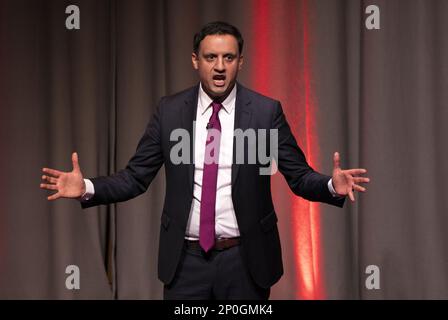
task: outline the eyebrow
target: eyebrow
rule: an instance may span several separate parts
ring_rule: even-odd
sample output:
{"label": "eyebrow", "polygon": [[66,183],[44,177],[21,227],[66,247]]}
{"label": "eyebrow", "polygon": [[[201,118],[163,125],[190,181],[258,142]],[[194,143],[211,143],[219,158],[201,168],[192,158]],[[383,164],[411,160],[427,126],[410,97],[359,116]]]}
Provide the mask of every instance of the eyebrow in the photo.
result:
{"label": "eyebrow", "polygon": [[[210,52],[208,53],[203,53],[202,55],[206,57],[209,56],[218,56],[219,54],[214,53]],[[221,55],[226,56],[236,57],[238,55],[234,53],[225,53]]]}

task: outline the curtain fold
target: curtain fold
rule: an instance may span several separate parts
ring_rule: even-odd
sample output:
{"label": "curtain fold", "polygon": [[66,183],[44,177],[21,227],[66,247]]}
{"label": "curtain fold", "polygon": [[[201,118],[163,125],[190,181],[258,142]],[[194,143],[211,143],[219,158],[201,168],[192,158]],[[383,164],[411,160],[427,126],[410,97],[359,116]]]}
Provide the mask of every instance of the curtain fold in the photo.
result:
{"label": "curtain fold", "polygon": [[[302,148],[317,170],[331,175],[333,152],[340,151],[343,167],[366,167],[371,181],[366,194],[357,195],[355,204],[347,203],[343,209],[306,203],[293,197],[281,175],[274,175],[272,186],[282,243],[285,275],[272,289],[272,299],[318,298],[325,299],[448,299],[448,253],[446,232],[448,205],[444,200],[448,170],[446,145],[448,110],[448,47],[447,0],[353,0],[209,1],[79,0],[75,2],[55,0],[0,0],[0,172],[3,182],[0,187],[0,299],[161,299],[163,287],[157,278],[158,235],[165,190],[163,167],[145,194],[127,202],[82,210],[77,201],[62,200],[47,202],[47,192],[39,189],[42,166],[71,171],[70,153],[77,150],[85,177],[111,174],[124,167],[135,150],[138,141],[160,98],[193,85],[199,80],[191,66],[192,38],[204,23],[214,20],[225,20],[239,27],[245,39],[244,65],[239,77],[242,84],[280,100],[293,132]],[[81,30],[67,30],[65,8],[72,3],[80,8]],[[365,7],[372,4],[380,8],[380,30],[367,30]],[[77,265],[80,271],[80,290],[66,289],[66,267]],[[376,265],[380,272],[380,289],[368,289],[366,267]]]}

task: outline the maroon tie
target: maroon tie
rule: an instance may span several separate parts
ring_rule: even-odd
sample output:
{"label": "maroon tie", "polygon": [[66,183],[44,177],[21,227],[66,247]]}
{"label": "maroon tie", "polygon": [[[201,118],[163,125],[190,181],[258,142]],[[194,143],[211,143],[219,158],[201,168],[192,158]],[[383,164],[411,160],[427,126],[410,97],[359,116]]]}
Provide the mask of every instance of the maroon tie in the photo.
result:
{"label": "maroon tie", "polygon": [[204,166],[202,184],[200,215],[200,219],[199,242],[204,251],[207,252],[214,246],[215,240],[215,208],[216,200],[217,180],[219,157],[219,150],[221,131],[221,126],[218,113],[222,106],[222,104],[216,102],[212,102],[213,112],[207,125],[208,134],[207,135],[204,158]]}

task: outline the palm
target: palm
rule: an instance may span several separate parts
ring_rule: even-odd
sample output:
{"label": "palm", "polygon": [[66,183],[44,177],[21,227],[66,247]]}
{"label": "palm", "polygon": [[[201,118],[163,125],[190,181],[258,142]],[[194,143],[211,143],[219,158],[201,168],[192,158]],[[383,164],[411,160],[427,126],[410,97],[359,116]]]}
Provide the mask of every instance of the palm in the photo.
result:
{"label": "palm", "polygon": [[60,176],[56,185],[58,187],[58,191],[62,197],[73,198],[81,196],[80,191],[83,187],[83,179],[82,174],[77,172],[73,171],[64,173]]}
{"label": "palm", "polygon": [[335,190],[338,195],[344,196],[348,195],[351,200],[355,201],[354,195],[354,191],[366,192],[366,188],[359,185],[359,183],[367,183],[371,180],[366,177],[361,177],[358,175],[364,174],[368,171],[364,169],[354,169],[342,170],[340,167],[340,160],[339,153],[336,152],[334,155],[334,166],[332,178],[333,185]]}
{"label": "palm", "polygon": [[345,173],[340,168],[333,171],[333,183],[335,186],[335,190],[338,194],[342,194],[346,195],[351,190],[352,190],[351,186],[353,185],[353,179],[350,175]]}
{"label": "palm", "polygon": [[78,157],[76,153],[72,153],[73,170],[70,172],[64,172],[57,170],[46,168],[42,170],[48,175],[43,175],[42,179],[48,183],[43,183],[39,186],[44,189],[58,191],[52,195],[48,197],[48,200],[55,200],[62,197],[65,198],[78,198],[82,196],[85,191],[85,186],[83,178],[78,162]]}

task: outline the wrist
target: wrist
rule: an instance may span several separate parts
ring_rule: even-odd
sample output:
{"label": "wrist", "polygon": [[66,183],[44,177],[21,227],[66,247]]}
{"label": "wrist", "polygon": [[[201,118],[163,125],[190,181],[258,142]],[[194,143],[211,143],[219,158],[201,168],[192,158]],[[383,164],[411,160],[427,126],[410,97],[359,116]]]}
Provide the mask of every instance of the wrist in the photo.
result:
{"label": "wrist", "polygon": [[79,199],[81,199],[86,193],[86,184],[84,179],[82,179],[80,194],[78,198]]}
{"label": "wrist", "polygon": [[337,192],[333,182],[333,178],[331,178],[328,182],[328,187],[329,191],[333,197],[343,197],[345,196],[341,195],[338,193]]}

